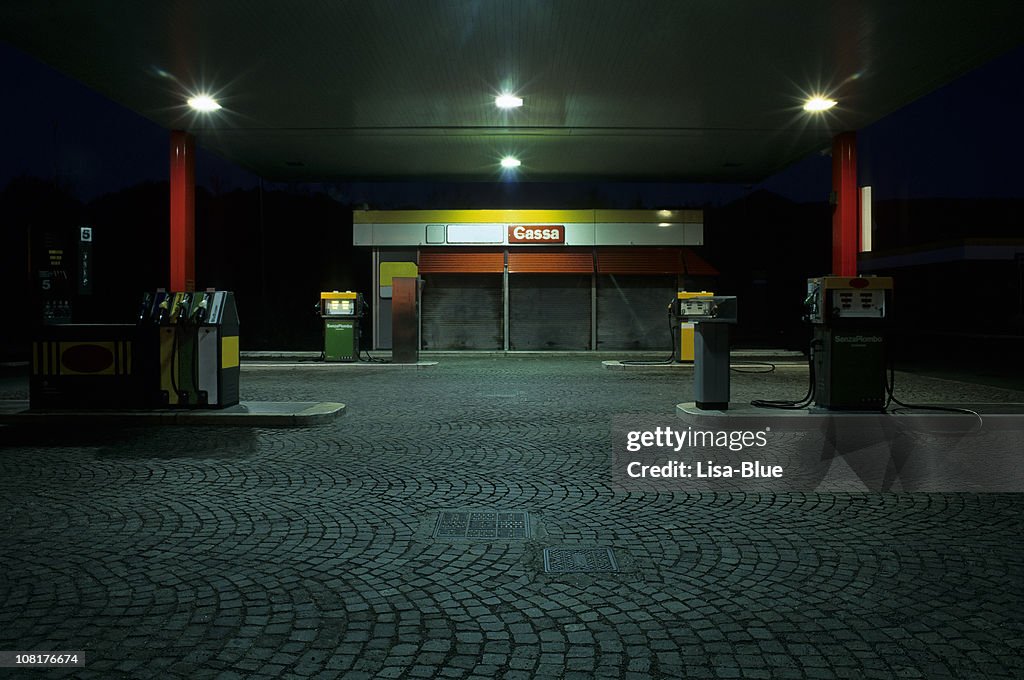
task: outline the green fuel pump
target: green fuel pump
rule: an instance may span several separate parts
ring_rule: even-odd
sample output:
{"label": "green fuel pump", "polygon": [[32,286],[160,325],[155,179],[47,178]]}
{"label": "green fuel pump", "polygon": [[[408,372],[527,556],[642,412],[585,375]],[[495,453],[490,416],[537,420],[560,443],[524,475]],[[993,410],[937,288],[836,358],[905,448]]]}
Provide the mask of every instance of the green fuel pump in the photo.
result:
{"label": "green fuel pump", "polygon": [[860,277],[827,276],[808,279],[807,316],[813,327],[814,337],[813,353],[814,395],[816,406],[831,410],[883,410],[886,403],[886,344],[893,287],[893,278],[880,276]]}
{"label": "green fuel pump", "polygon": [[364,302],[362,294],[350,291],[321,292],[320,314],[324,322],[323,336],[324,340],[323,357],[326,362],[353,362],[359,359],[360,320],[364,312]]}

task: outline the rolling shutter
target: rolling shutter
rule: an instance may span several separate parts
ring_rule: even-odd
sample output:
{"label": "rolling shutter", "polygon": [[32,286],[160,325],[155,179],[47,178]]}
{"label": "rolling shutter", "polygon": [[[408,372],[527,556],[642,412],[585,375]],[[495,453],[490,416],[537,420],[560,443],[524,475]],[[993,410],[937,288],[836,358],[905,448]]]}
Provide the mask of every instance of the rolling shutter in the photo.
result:
{"label": "rolling shutter", "polygon": [[502,276],[493,274],[425,274],[422,292],[422,350],[501,350],[503,345],[503,321]]}
{"label": "rolling shutter", "polygon": [[513,350],[586,350],[590,348],[591,321],[591,274],[539,274],[533,273],[509,275],[509,347]]}
{"label": "rolling shutter", "polygon": [[675,276],[625,275],[598,275],[597,280],[598,289],[597,304],[598,328],[597,333],[599,350],[664,350],[667,356],[672,352],[668,314],[668,305],[676,298],[677,281]]}

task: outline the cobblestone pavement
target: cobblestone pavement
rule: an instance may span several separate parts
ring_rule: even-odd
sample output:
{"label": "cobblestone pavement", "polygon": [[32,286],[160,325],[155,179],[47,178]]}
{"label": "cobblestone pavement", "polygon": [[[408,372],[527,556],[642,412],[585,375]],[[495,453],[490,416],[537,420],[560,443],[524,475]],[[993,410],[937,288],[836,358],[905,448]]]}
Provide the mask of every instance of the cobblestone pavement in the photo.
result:
{"label": "cobblestone pavement", "polygon": [[[609,426],[613,414],[636,410],[672,414],[675,403],[692,399],[689,373],[670,370],[608,371],[589,358],[449,358],[427,370],[245,369],[243,399],[342,401],[348,413],[327,427],[306,429],[164,428],[71,432],[0,428],[0,650],[85,650],[85,668],[22,673],[31,677],[136,678],[336,677],[551,678],[1024,678],[1024,496],[988,494],[760,494],[614,493],[608,485]],[[462,508],[528,510],[535,525],[529,540],[477,541],[431,538],[438,510]],[[619,573],[544,575],[540,551],[549,546],[609,546],[623,567]],[[907,400],[1024,401],[1024,394],[914,376],[898,376],[898,389]],[[770,374],[733,376],[738,399],[800,397],[807,375],[798,368]]]}

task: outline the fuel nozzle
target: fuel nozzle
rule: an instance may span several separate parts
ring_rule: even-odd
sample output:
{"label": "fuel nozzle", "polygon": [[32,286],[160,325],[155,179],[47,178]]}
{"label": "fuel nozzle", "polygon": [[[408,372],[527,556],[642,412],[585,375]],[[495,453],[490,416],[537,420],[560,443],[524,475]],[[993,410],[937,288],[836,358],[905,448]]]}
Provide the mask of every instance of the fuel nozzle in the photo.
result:
{"label": "fuel nozzle", "polygon": [[811,322],[818,312],[818,297],[820,289],[815,287],[809,291],[803,302],[804,312],[801,319],[805,322]]}
{"label": "fuel nozzle", "polygon": [[192,298],[190,294],[185,293],[181,295],[176,306],[172,312],[172,319],[178,323],[187,322],[189,314],[189,309]]}
{"label": "fuel nozzle", "polygon": [[137,323],[141,324],[145,322],[151,311],[153,300],[153,295],[147,292],[143,294],[143,299],[137,318]]}
{"label": "fuel nozzle", "polygon": [[194,320],[196,324],[202,324],[206,318],[207,314],[209,296],[204,295],[197,305],[194,314]]}
{"label": "fuel nozzle", "polygon": [[158,306],[157,311],[156,323],[159,325],[164,323],[168,319],[170,310],[170,296],[165,296]]}

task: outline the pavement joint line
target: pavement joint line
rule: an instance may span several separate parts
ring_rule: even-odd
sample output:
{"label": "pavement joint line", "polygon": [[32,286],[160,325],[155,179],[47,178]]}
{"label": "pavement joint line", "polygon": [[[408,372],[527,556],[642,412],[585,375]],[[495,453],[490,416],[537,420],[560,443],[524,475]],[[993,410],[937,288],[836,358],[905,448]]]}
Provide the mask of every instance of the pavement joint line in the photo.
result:
{"label": "pavement joint line", "polygon": [[[626,362],[635,360],[604,360],[600,363],[605,369],[614,370],[640,370],[659,369],[682,370],[694,370],[694,362],[674,362],[642,363],[638,364]],[[798,368],[807,369],[807,362],[776,360],[771,362],[776,369],[793,369]],[[736,361],[736,363],[731,363],[730,368],[769,368],[763,364],[747,363],[741,360]],[[764,374],[772,371],[765,369]]]}
{"label": "pavement joint line", "polygon": [[[654,349],[652,350],[420,350],[419,357],[429,359],[435,357],[474,359],[493,357],[513,357],[518,358],[532,356],[557,359],[562,358],[587,357],[596,358],[625,357],[633,359],[661,359],[673,350],[667,349]],[[320,361],[321,352],[317,351],[244,351],[240,353],[242,359],[257,360],[300,359]],[[767,357],[789,358],[793,359],[806,358],[805,352],[798,350],[772,349],[734,349],[729,353],[733,357],[745,357],[751,360],[757,360]],[[392,355],[390,350],[372,350],[377,358],[389,359]],[[364,361],[352,363],[370,363]]]}
{"label": "pavement joint line", "polygon": [[67,409],[31,410],[27,400],[0,400],[0,424],[13,425],[54,425],[87,423],[98,426],[119,425],[176,425],[199,426],[303,427],[325,424],[346,412],[346,404],[336,402],[269,402],[247,401],[225,409],[98,410],[94,411]]}
{"label": "pavement joint line", "polygon": [[279,363],[263,362],[255,363],[247,361],[240,364],[241,368],[245,370],[254,369],[277,368],[310,368],[322,370],[326,369],[349,370],[356,368],[389,369],[420,369],[438,365],[438,361],[421,361],[416,363],[362,362],[305,362]]}

